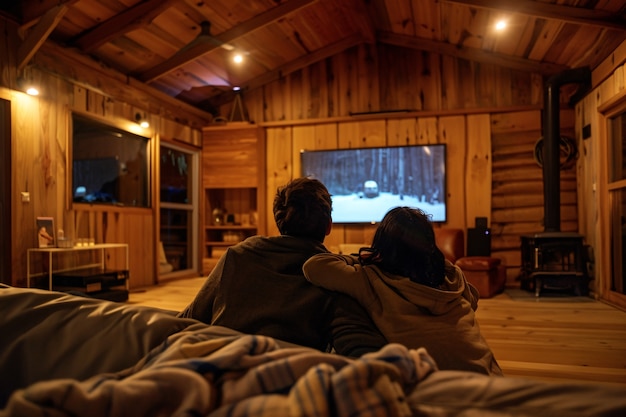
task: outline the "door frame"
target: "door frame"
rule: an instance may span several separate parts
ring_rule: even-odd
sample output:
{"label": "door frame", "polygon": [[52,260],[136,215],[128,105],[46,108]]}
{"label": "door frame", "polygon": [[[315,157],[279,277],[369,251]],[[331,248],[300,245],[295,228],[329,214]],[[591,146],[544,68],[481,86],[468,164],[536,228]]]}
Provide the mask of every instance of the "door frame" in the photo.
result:
{"label": "door frame", "polygon": [[11,198],[12,192],[12,177],[11,162],[12,158],[11,151],[11,102],[7,100],[0,98],[0,162],[2,169],[0,184],[0,235],[2,238],[0,240],[0,282],[9,285],[13,285],[12,268],[12,241],[12,202]]}

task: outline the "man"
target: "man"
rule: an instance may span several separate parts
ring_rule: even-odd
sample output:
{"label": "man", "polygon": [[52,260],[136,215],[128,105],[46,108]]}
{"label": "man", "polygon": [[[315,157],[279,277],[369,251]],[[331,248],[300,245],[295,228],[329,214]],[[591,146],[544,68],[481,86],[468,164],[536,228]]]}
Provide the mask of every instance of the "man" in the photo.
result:
{"label": "man", "polygon": [[367,352],[378,350],[387,342],[373,324],[365,310],[352,298],[338,293],[331,293],[310,284],[304,277],[302,270],[303,263],[314,254],[328,252],[323,243],[332,226],[332,204],[329,192],[320,181],[309,178],[298,178],[278,190],[273,203],[274,218],[281,236],[254,236],[229,248],[219,261],[192,302],[179,316],[193,318],[210,324],[228,327],[244,333],[265,335],[284,341],[325,351],[334,348],[337,353],[349,356],[359,356]]}

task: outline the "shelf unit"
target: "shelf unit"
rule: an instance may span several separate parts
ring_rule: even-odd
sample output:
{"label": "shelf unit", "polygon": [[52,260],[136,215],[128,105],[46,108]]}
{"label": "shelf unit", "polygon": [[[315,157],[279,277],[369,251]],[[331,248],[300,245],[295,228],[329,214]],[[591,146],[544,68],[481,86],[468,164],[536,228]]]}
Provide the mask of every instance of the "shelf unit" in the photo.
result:
{"label": "shelf unit", "polygon": [[[231,246],[250,236],[265,233],[262,221],[262,199],[264,187],[264,148],[259,127],[248,123],[230,123],[224,126],[208,127],[203,130],[202,175],[203,199],[203,216],[202,257],[203,273],[208,274],[222,254]],[[217,221],[214,213],[214,209],[221,209],[222,213]]]}
{"label": "shelf unit", "polygon": [[[208,188],[204,190],[206,195],[205,242],[205,257],[212,258],[219,258],[227,247],[239,242],[250,236],[257,234],[257,188],[241,188],[221,189]],[[225,211],[218,221],[213,213],[216,208]]]}

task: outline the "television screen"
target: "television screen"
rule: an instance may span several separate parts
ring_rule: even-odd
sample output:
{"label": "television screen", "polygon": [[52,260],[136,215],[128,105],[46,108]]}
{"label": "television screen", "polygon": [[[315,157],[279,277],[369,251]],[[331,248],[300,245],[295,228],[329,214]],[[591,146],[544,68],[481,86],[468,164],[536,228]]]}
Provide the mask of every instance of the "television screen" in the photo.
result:
{"label": "television screen", "polygon": [[325,184],[332,196],[333,206],[332,214],[334,223],[378,223],[390,209],[399,206],[418,207],[431,216],[433,222],[446,222],[445,182],[446,144],[413,145],[407,146],[308,151],[301,151],[302,175],[316,178]]}

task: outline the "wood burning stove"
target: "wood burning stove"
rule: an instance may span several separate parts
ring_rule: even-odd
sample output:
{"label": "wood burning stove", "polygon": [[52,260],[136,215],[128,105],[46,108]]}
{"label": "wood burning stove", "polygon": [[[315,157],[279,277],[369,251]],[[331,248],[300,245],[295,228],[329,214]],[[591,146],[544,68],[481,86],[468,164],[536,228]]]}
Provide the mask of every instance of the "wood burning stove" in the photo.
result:
{"label": "wood burning stove", "polygon": [[535,295],[539,296],[543,288],[571,288],[579,295],[587,293],[588,280],[586,248],[583,235],[560,231],[560,157],[559,152],[560,130],[560,87],[566,84],[579,83],[579,89],[570,103],[583,96],[590,87],[591,83],[590,69],[586,67],[567,70],[548,79],[544,91],[543,138],[543,148],[544,216],[544,232],[521,236],[521,288],[535,290]]}
{"label": "wood burning stove", "polygon": [[539,296],[543,289],[572,289],[576,295],[584,295],[588,294],[587,252],[582,235],[576,233],[558,232],[547,232],[521,236],[522,242],[521,246],[522,254],[522,288],[535,291],[535,295]]}

